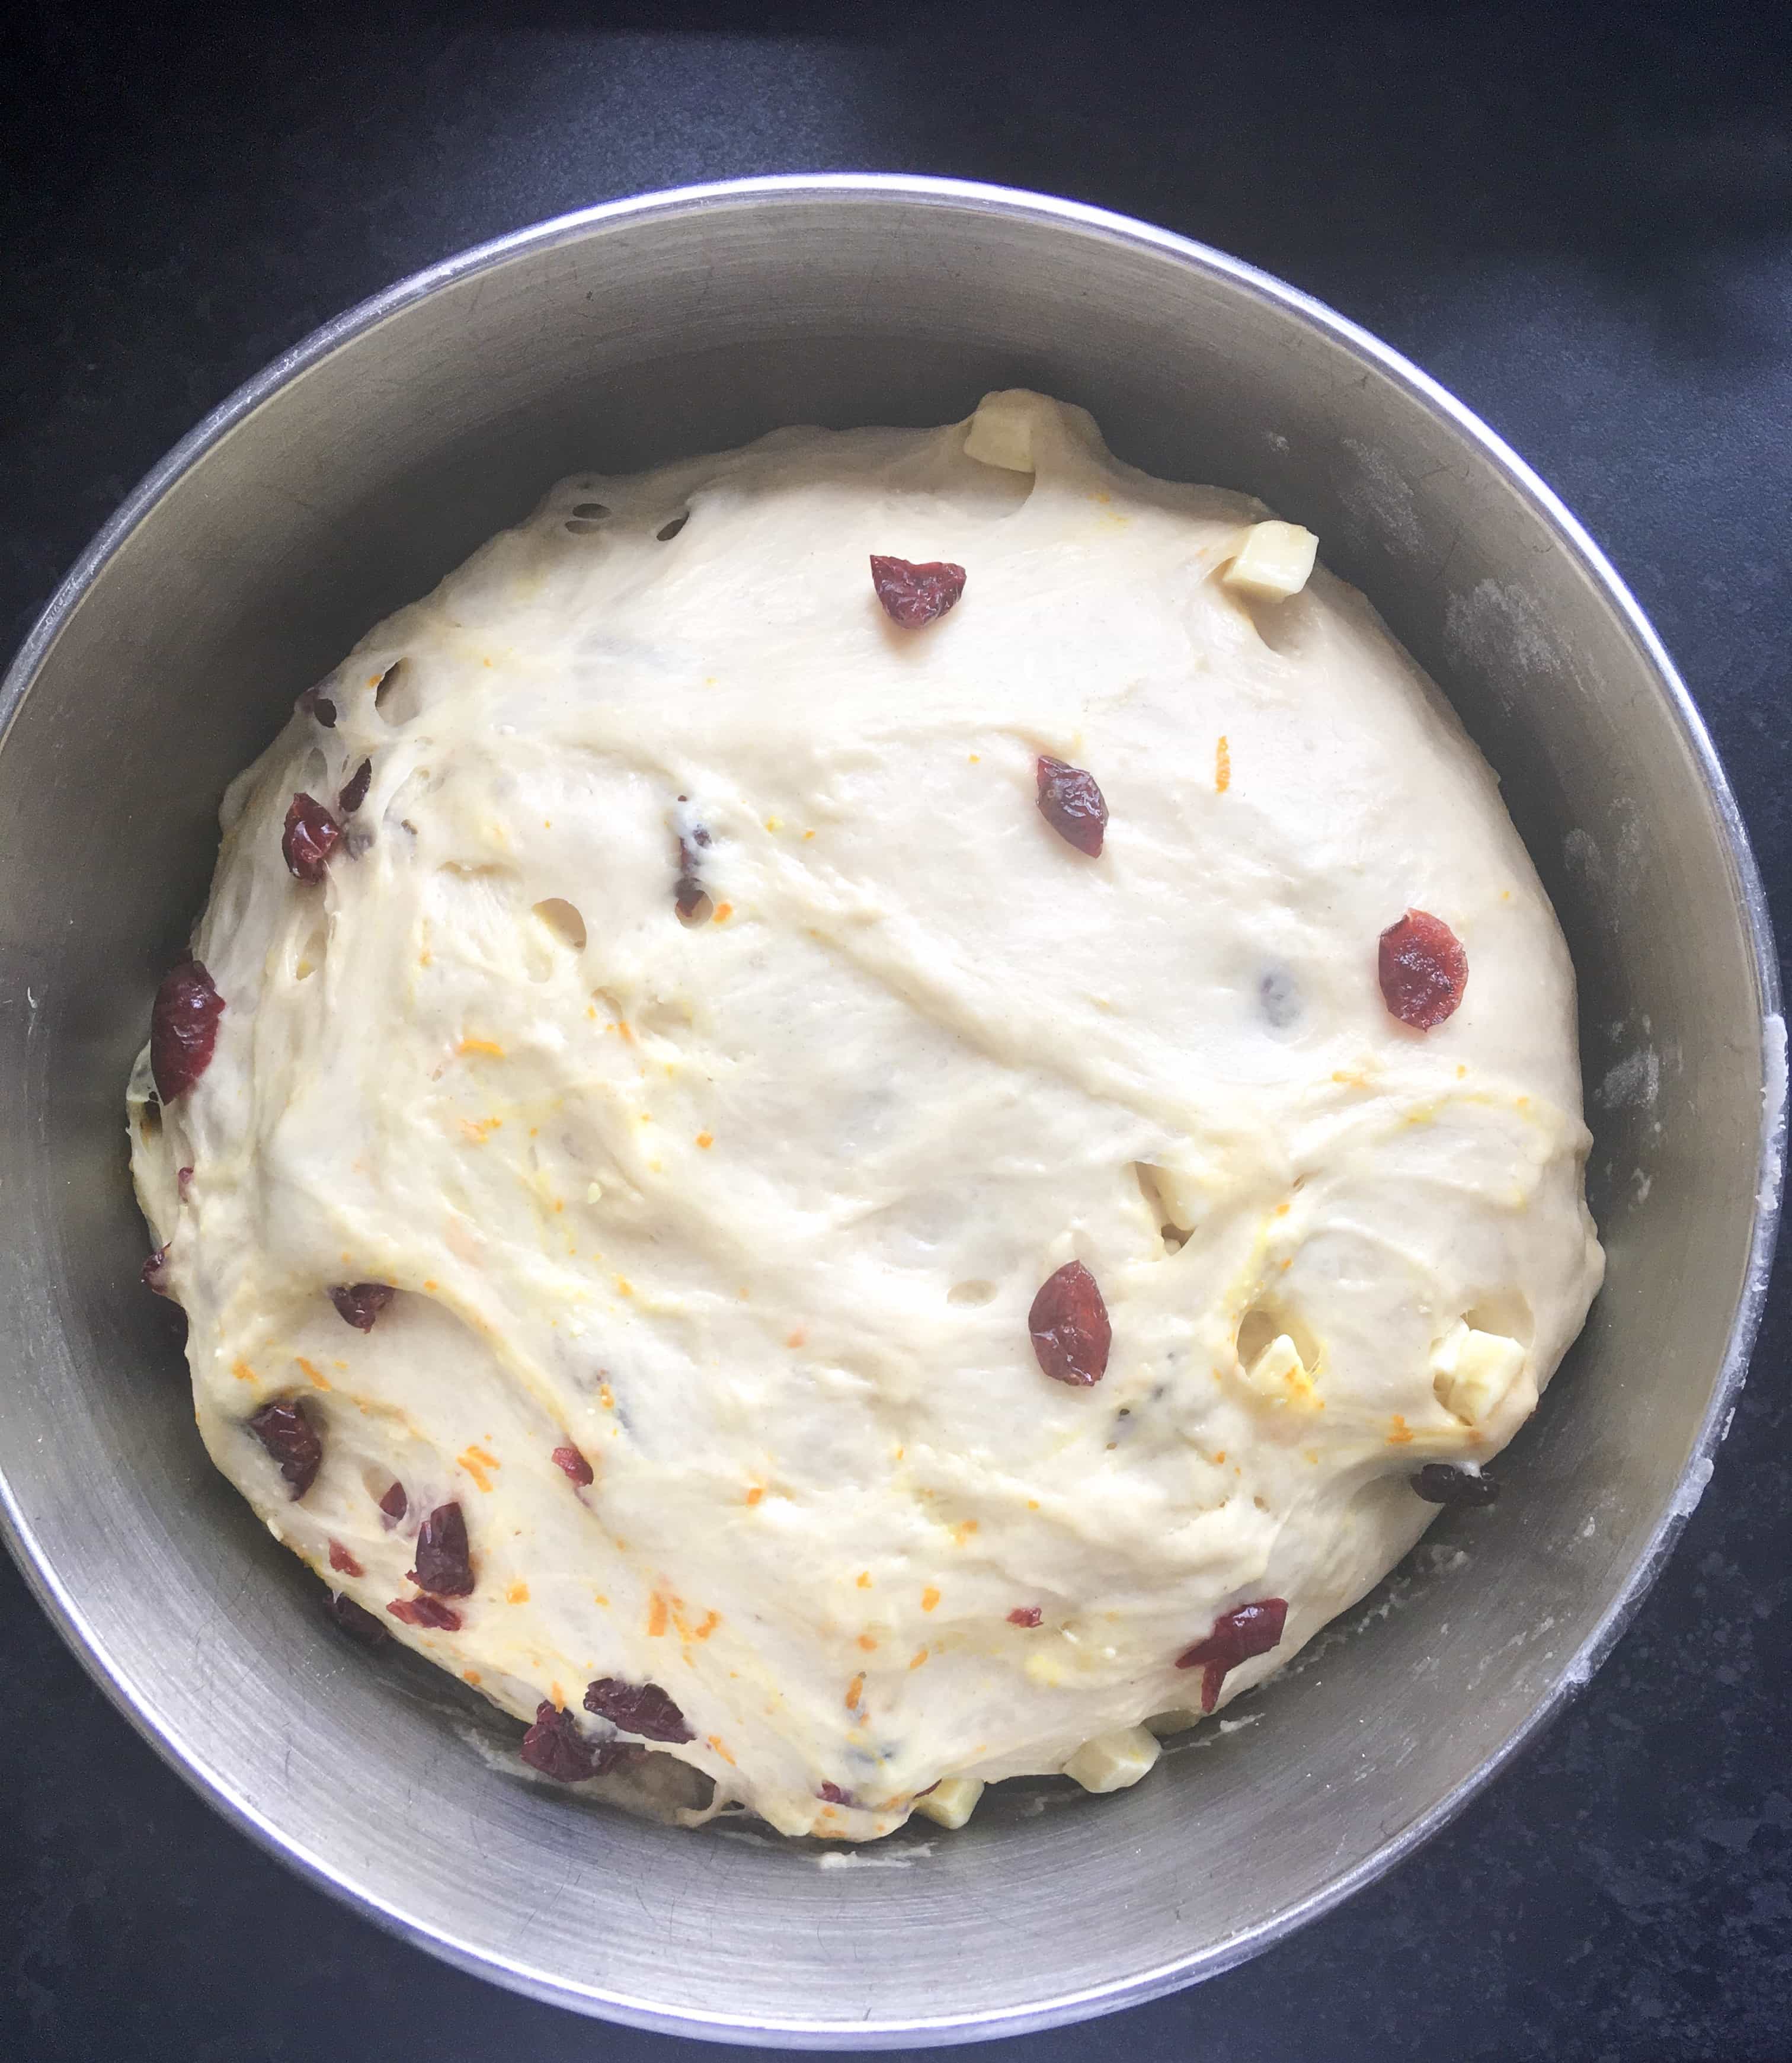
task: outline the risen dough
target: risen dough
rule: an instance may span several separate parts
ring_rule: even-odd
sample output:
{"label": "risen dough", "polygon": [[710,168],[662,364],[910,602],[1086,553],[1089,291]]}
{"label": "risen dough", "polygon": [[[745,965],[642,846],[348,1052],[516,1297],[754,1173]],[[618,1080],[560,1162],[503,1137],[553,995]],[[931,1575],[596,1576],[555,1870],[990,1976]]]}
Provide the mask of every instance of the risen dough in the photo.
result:
{"label": "risen dough", "polygon": [[[225,798],[223,851],[194,946],[227,1003],[210,1071],[154,1124],[140,1067],[131,1143],[139,1196],[187,1313],[199,1423],[212,1457],[284,1542],[412,1644],[522,1719],[604,1677],[662,1686],[696,1735],[669,1750],[787,1832],[883,1833],[934,1781],[1045,1771],[1199,1692],[1174,1659],[1236,1605],[1289,1600],[1281,1645],[1226,1677],[1226,1696],[1264,1677],[1400,1558],[1434,1513],[1408,1483],[1424,1461],[1482,1462],[1508,1441],[1581,1325],[1602,1263],[1586,1209],[1571,966],[1490,772],[1360,596],[1321,571],[1285,603],[1251,601],[1219,577],[1264,510],[1234,494],[1159,483],[1112,460],[1080,410],[1003,396],[998,464],[966,456],[966,430],[786,432],[633,479],[579,477],[361,644],[324,686],[335,727],[302,710]],[[1376,987],[1377,935],[1412,905],[1453,927],[1472,970],[1461,1009],[1428,1034],[1396,1023]],[[1073,1257],[1100,1283],[1114,1332],[1106,1379],[1080,1389],[1044,1377],[1027,1335],[1035,1291]],[[453,1633],[399,1626],[420,1513],[461,1505],[477,1581]],[[331,799],[368,758],[372,791],[319,887],[288,874],[281,825],[295,792]],[[962,564],[964,599],[918,632],[886,620],[866,576],[870,553]],[[1035,806],[1040,754],[1094,772],[1111,814],[1099,860],[1057,838]],[[297,1502],[243,1421],[262,1402],[299,1395],[324,1439],[322,1471]],[[326,1286],[369,1280],[400,1292],[366,1335],[339,1317]],[[376,1499],[397,1478],[410,1516],[388,1530]],[[552,1458],[570,1444],[596,1474],[581,1490]],[[365,1574],[331,1572],[334,1541]]]}

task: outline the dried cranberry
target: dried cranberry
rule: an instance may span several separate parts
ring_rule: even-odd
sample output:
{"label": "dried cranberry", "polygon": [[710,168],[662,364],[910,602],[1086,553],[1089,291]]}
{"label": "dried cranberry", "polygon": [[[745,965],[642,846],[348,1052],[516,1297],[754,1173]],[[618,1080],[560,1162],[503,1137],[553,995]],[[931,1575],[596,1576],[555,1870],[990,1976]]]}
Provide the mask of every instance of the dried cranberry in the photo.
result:
{"label": "dried cranberry", "polygon": [[966,577],[965,568],[949,562],[912,563],[898,557],[873,554],[870,561],[873,583],[878,600],[891,620],[903,628],[918,628],[938,618],[951,609],[962,593]]}
{"label": "dried cranberry", "polygon": [[1462,1000],[1469,972],[1465,951],[1452,930],[1439,919],[1423,911],[1410,909],[1380,935],[1378,958],[1379,981],[1387,1008],[1399,1020],[1420,1031],[1435,1027],[1452,1015]]}
{"label": "dried cranberry", "polygon": [[262,1407],[247,1420],[248,1427],[277,1464],[295,1501],[304,1496],[316,1478],[323,1457],[322,1439],[296,1399],[272,1401]]}
{"label": "dried cranberry", "polygon": [[1284,1599],[1268,1599],[1245,1604],[1216,1619],[1211,1633],[1178,1657],[1175,1666],[1179,1669],[1202,1666],[1201,1711],[1209,1713],[1214,1709],[1223,1679],[1231,1668],[1279,1645],[1288,1608]]}
{"label": "dried cranberry", "polygon": [[589,1462],[575,1446],[564,1445],[552,1450],[552,1459],[575,1486],[589,1486],[595,1478]]}
{"label": "dried cranberry", "polygon": [[290,872],[299,880],[312,885],[323,882],[328,863],[341,838],[341,826],[325,806],[306,793],[294,795],[285,821],[282,851]]}
{"label": "dried cranberry", "polygon": [[1037,1606],[1016,1607],[1007,1614],[1009,1623],[1024,1628],[1037,1628],[1043,1622],[1043,1609]]}
{"label": "dried cranberry", "polygon": [[377,1647],[389,1641],[390,1635],[380,1621],[345,1593],[331,1592],[324,1607],[329,1617],[344,1633],[368,1648]]}
{"label": "dried cranberry", "polygon": [[335,705],[324,693],[320,684],[306,690],[298,698],[295,707],[301,713],[312,717],[325,729],[333,729],[337,721],[338,713]]}
{"label": "dried cranberry", "polygon": [[[712,845],[711,834],[700,824],[693,828],[689,837],[681,834],[678,840],[678,872],[675,884],[675,906],[681,919],[689,923],[699,915],[707,891],[701,878],[701,854]],[[681,802],[688,798],[680,796]]]}
{"label": "dried cranberry", "polygon": [[1424,1466],[1411,1480],[1412,1490],[1423,1499],[1441,1506],[1472,1507],[1489,1506],[1497,1502],[1500,1494],[1500,1483],[1487,1476],[1448,1464],[1434,1462]]}
{"label": "dried cranberry", "polygon": [[1101,790],[1091,774],[1055,758],[1041,754],[1037,760],[1037,806],[1046,822],[1068,843],[1091,859],[1102,853],[1108,812]]}
{"label": "dried cranberry", "polygon": [[371,1331],[378,1317],[388,1306],[396,1293],[392,1286],[373,1282],[331,1286],[327,1292],[338,1313],[347,1323],[364,1333]]}
{"label": "dried cranberry", "polygon": [[329,1544],[329,1563],[333,1570],[359,1578],[365,1574],[364,1569],[352,1553],[340,1542],[332,1538]]}
{"label": "dried cranberry", "polygon": [[460,1631],[462,1623],[459,1612],[432,1596],[425,1595],[412,1599],[400,1599],[389,1602],[386,1607],[388,1613],[407,1624],[448,1631]]}
{"label": "dried cranberry", "polygon": [[157,1092],[164,1106],[175,1100],[199,1079],[213,1058],[219,1019],[226,1006],[203,965],[191,959],[172,969],[160,983],[153,1007],[151,1039],[151,1072]]}
{"label": "dried cranberry", "polygon": [[818,1788],[818,1795],[823,1802],[837,1806],[856,1807],[858,1802],[854,1793],[829,1781],[823,1781]]}
{"label": "dried cranberry", "polygon": [[396,1524],[405,1517],[408,1506],[408,1497],[402,1483],[395,1480],[379,1501],[379,1508],[390,1522]]}
{"label": "dried cranberry", "polygon": [[1030,1309],[1028,1324],[1035,1353],[1043,1372],[1052,1379],[1077,1386],[1092,1385],[1105,1373],[1111,1343],[1111,1330],[1105,1305],[1095,1278],[1080,1262],[1072,1261],[1057,1270],[1040,1288]]}
{"label": "dried cranberry", "polygon": [[572,1712],[544,1700],[538,1705],[535,1722],[524,1734],[520,1749],[521,1759],[527,1764],[556,1781],[570,1784],[585,1780],[598,1772],[601,1748],[610,1744],[590,1742],[581,1732]]}
{"label": "dried cranberry", "polygon": [[143,1284],[157,1294],[166,1297],[171,1293],[168,1277],[167,1258],[171,1241],[163,1245],[151,1254],[143,1265],[140,1277]]}
{"label": "dried cranberry", "polygon": [[592,1680],[582,1700],[587,1710],[612,1722],[620,1731],[649,1739],[673,1743],[689,1742],[695,1738],[678,1707],[662,1688],[654,1683],[632,1684],[612,1677]]}
{"label": "dried cranberry", "polygon": [[416,1542],[416,1566],[410,1576],[422,1590],[442,1597],[465,1596],[472,1591],[475,1583],[464,1515],[459,1502],[449,1502],[437,1507],[424,1518]]}
{"label": "dried cranberry", "polygon": [[370,787],[372,771],[371,758],[364,758],[340,790],[337,798],[339,810],[346,816],[354,814],[365,800]]}

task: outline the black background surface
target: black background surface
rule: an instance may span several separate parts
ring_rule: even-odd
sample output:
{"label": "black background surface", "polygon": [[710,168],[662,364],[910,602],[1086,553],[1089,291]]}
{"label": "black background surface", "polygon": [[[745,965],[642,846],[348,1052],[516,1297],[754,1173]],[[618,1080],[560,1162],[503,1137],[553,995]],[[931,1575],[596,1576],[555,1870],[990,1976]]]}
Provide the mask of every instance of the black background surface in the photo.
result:
{"label": "black background surface", "polygon": [[[356,14],[248,9],[174,26],[90,14],[39,22],[0,58],[0,637],[15,643],[87,538],[145,468],[234,387],[319,322],[394,279],[476,241],[593,201],[684,182],[773,171],[869,168],[959,175],[1070,195],[1191,233],[1287,277],[1391,340],[1492,422],[1561,492],[1609,552],[1680,661],[1731,770],[1786,936],[1792,916],[1784,643],[1792,626],[1792,115],[1786,9],[1274,5],[1202,7],[515,7]],[[1792,2054],[1792,1770],[1787,1757],[1787,1298],[1782,1281],[1716,1475],[1666,1574],[1604,1671],[1535,1749],[1414,1861],[1288,1944],[1213,1984],[1107,2021],[963,2053],[1033,2063],[1099,2058],[1782,2057]],[[516,2000],[386,1938],[263,1856],[170,1775],[89,1684],[6,1564],[0,1567],[0,2057],[454,2062],[496,2056],[664,2063],[713,2053]]]}

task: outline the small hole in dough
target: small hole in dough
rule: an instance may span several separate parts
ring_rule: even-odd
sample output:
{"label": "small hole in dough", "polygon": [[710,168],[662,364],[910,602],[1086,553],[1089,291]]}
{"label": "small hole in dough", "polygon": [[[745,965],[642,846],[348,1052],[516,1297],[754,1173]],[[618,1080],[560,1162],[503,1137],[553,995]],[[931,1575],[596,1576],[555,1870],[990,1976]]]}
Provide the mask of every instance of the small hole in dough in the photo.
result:
{"label": "small hole in dough", "polygon": [[590,521],[598,521],[612,513],[608,506],[599,502],[587,501],[574,505],[570,512],[573,517]]}
{"label": "small hole in dough", "polygon": [[328,768],[327,761],[321,750],[314,746],[307,755],[299,784],[303,791],[315,797],[322,797],[326,786]]}
{"label": "small hole in dough", "polygon": [[1515,1290],[1501,1290],[1485,1295],[1474,1308],[1464,1313],[1464,1321],[1472,1330],[1513,1338],[1529,1350],[1534,1339],[1534,1315],[1526,1297]]}
{"label": "small hole in dough", "polygon": [[675,909],[681,922],[688,928],[696,928],[709,923],[713,916],[714,905],[713,899],[706,891],[700,891],[694,898],[681,904],[675,903]]}
{"label": "small hole in dough", "polygon": [[1248,1312],[1240,1325],[1236,1341],[1236,1354],[1240,1365],[1250,1368],[1280,1330],[1268,1309],[1259,1305]]}
{"label": "small hole in dough", "polygon": [[1304,1368],[1310,1373],[1318,1368],[1321,1357],[1319,1341],[1305,1322],[1287,1306],[1261,1303],[1251,1308],[1240,1324],[1236,1342],[1237,1360],[1248,1370],[1266,1347],[1279,1335],[1286,1335],[1291,1341]]}
{"label": "small hole in dough", "polygon": [[322,963],[326,950],[327,934],[325,925],[320,923],[314,927],[299,952],[295,971],[296,979],[302,981],[311,977]]}
{"label": "small hole in dough", "polygon": [[583,951],[587,941],[587,929],[581,911],[571,903],[561,898],[549,898],[533,905],[533,914],[561,943],[573,951]]}
{"label": "small hole in dough", "polygon": [[566,519],[562,526],[565,531],[575,535],[586,535],[600,529],[602,526],[598,521],[575,517]]}
{"label": "small hole in dough", "polygon": [[414,670],[402,659],[385,670],[375,690],[375,706],[383,720],[395,726],[404,725],[417,714],[421,708],[421,698]]}
{"label": "small hole in dough", "polygon": [[689,512],[686,510],[672,519],[656,533],[658,541],[669,541],[676,537],[686,525],[689,518]]}
{"label": "small hole in dough", "polygon": [[1166,1254],[1178,1252],[1190,1237],[1192,1228],[1180,1222],[1168,1172],[1149,1163],[1136,1162],[1131,1164],[1143,1200],[1157,1226]]}
{"label": "small hole in dough", "polygon": [[947,1302],[957,1305],[982,1306],[993,1301],[997,1293],[996,1285],[991,1281],[983,1279],[970,1279],[955,1283],[948,1292]]}

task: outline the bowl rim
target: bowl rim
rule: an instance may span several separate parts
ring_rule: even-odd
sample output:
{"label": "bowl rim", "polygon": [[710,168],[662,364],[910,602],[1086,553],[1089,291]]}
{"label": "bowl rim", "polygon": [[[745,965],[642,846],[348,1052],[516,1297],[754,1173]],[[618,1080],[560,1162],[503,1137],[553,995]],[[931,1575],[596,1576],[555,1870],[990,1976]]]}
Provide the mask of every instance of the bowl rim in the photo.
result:
{"label": "bowl rim", "polygon": [[569,211],[473,246],[404,278],[324,323],[241,385],[154,465],[109,518],[52,594],[0,683],[0,751],[39,669],[73,613],[127,537],[175,482],[262,404],[313,364],[417,301],[524,253],[579,239],[595,228],[729,208],[831,199],[873,205],[890,199],[1075,229],[1218,277],[1317,329],[1461,433],[1524,499],[1611,607],[1674,718],[1726,843],[1750,949],[1762,1014],[1762,1120],[1748,1263],[1710,1401],[1677,1485],[1641,1552],[1587,1639],[1557,1669],[1555,1683],[1512,1735],[1460,1784],[1352,1868],[1259,1926],[1139,1973],[993,2011],[846,2023],[696,2013],[565,1979],[444,1933],[365,1889],[295,1841],[212,1767],[200,1748],[165,1731],[110,1661],[103,1643],[43,1553],[0,1464],[0,1532],[35,1597],[90,1677],[158,1755],[233,1825],[318,1888],[392,1934],[459,1968],[533,1998],[655,2033],[752,2045],[862,2049],[947,2044],[1039,2031],[1142,2003],[1231,1968],[1261,1952],[1390,1871],[1448,1823],[1541,1734],[1588,1682],[1625,1630],[1661,1570],[1713,1472],[1714,1452],[1727,1434],[1765,1305],[1781,1209],[1786,1126],[1786,1050],[1778,965],[1767,901],[1746,826],[1706,727],[1667,650],[1628,587],[1585,528],[1534,470],[1475,413],[1386,343],[1303,291],[1210,245],[1107,209],[1023,189],[920,174],[843,173],[774,175],[657,190]]}

